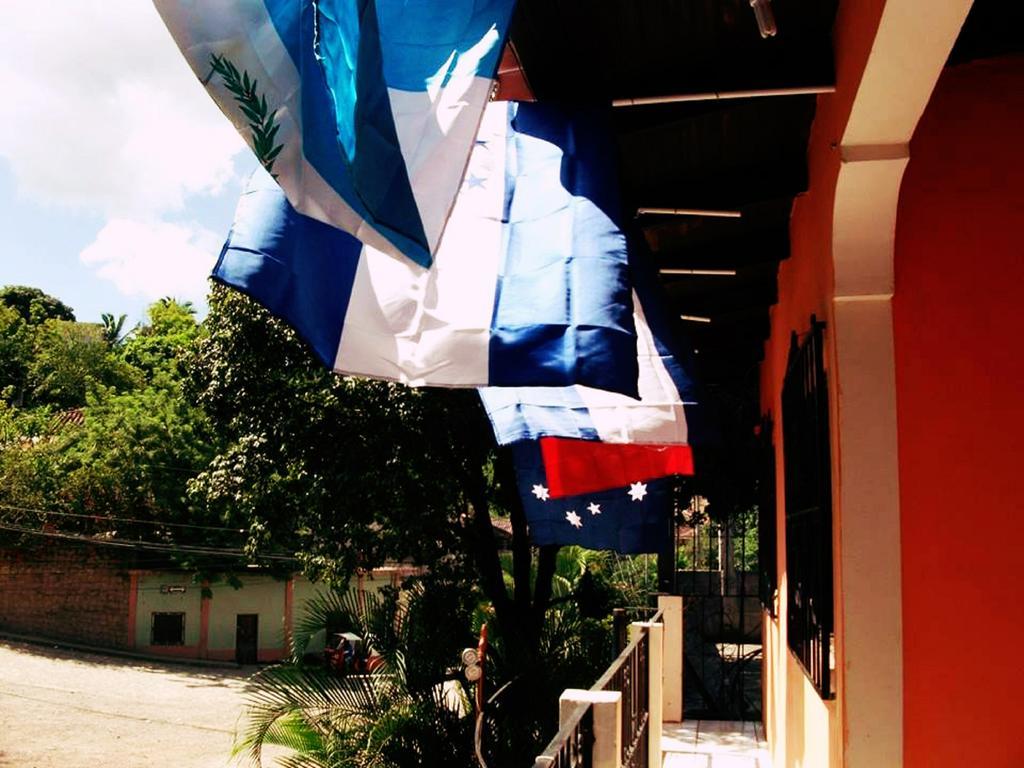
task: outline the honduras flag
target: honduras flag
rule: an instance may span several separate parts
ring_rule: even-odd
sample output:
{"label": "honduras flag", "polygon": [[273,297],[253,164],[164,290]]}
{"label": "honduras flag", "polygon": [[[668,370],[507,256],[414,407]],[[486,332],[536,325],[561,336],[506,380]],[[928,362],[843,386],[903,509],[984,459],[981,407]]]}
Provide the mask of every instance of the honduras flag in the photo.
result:
{"label": "honduras flag", "polygon": [[488,106],[473,148],[465,181],[432,267],[393,258],[347,234],[294,211],[266,173],[258,173],[242,197],[233,227],[214,272],[214,277],[249,294],[297,329],[326,364],[339,372],[421,385],[460,386],[567,386],[575,384],[637,396],[637,347],[625,237],[621,228],[614,150],[602,111],[569,111],[549,105],[496,102]]}
{"label": "honduras flag", "polygon": [[[652,270],[645,269],[639,258],[635,258],[631,274],[634,291],[633,311],[637,338],[634,353],[639,369],[638,399],[588,386],[549,387],[490,387],[481,389],[480,394],[499,444],[506,445],[521,440],[560,438],[622,444],[650,444],[679,446],[674,452],[662,451],[669,466],[684,466],[691,461],[688,444],[707,439],[699,408],[697,387],[691,373],[693,365],[689,347],[680,343],[673,331],[673,319],[668,313]],[[602,450],[596,447],[583,446],[581,450]],[[690,435],[694,425],[698,434]]]}
{"label": "honduras flag", "polygon": [[[625,482],[596,491],[574,493],[558,497],[551,492],[551,465],[545,458],[540,442],[530,440],[517,442],[513,448],[518,488],[527,520],[530,539],[536,545],[576,545],[595,550],[612,550],[625,554],[650,553],[661,551],[670,533],[670,522],[673,509],[673,481],[665,477],[648,481]],[[579,482],[586,484],[586,476],[600,470],[590,466],[578,477],[565,477],[571,488]],[[617,450],[628,446],[608,446]]]}
{"label": "honduras flag", "polygon": [[191,67],[299,212],[345,230],[385,254],[403,254],[422,267],[431,264],[460,184],[506,38],[514,0],[155,0],[156,7]]}

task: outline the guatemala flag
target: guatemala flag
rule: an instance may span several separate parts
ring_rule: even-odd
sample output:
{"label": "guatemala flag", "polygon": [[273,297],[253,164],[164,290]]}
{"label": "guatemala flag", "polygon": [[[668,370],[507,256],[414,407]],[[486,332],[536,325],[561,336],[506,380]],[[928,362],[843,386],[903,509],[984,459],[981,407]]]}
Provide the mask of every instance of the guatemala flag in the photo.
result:
{"label": "guatemala flag", "polygon": [[489,98],[515,0],[155,0],[156,7],[188,63],[299,212],[345,230],[383,253],[404,255],[423,267],[431,263],[460,186],[484,106]]}
{"label": "guatemala flag", "polygon": [[[631,482],[600,490],[557,497],[551,493],[551,467],[546,462],[538,441],[520,441],[512,447],[519,490],[528,524],[529,534],[533,545],[576,545],[593,550],[612,550],[624,554],[652,553],[661,551],[670,535],[670,523],[673,510],[673,481],[666,477],[648,481]],[[591,468],[586,472],[592,474],[596,469]]]}
{"label": "guatemala flag", "polygon": [[242,197],[233,227],[214,272],[214,278],[245,292],[296,328],[326,364],[339,372],[418,385],[459,386],[585,386],[637,396],[637,344],[625,237],[621,227],[614,149],[603,111],[561,109],[550,105],[498,102],[488,105],[472,151],[466,177],[432,267],[390,257],[346,234],[294,211],[270,177],[259,171]]}

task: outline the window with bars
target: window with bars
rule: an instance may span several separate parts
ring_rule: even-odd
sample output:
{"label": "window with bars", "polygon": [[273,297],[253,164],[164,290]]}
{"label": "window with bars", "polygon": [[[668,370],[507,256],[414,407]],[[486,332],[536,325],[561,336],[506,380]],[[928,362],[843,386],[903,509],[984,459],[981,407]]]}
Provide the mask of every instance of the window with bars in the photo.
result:
{"label": "window with bars", "polygon": [[776,501],[776,470],[775,449],[772,436],[773,424],[770,417],[766,416],[761,421],[758,434],[757,481],[759,592],[761,605],[774,617],[776,616],[777,564]]}
{"label": "window with bars", "polygon": [[155,646],[184,645],[184,632],[185,614],[181,612],[152,612],[151,644]]}
{"label": "window with bars", "polygon": [[832,648],[834,627],[832,549],[832,502],[828,388],[824,364],[824,324],[811,317],[811,329],[802,342],[793,334],[782,396],[783,453],[785,493],[785,534],[787,585],[788,643],[823,698],[832,698]]}

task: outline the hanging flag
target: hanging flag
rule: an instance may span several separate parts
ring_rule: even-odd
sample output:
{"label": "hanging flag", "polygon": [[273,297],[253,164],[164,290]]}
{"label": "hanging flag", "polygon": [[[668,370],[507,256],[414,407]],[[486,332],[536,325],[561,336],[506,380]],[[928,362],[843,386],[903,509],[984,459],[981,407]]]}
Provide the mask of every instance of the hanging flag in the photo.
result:
{"label": "hanging flag", "polygon": [[[668,316],[653,275],[636,262],[630,272],[634,288],[633,312],[637,337],[635,355],[638,362],[638,400],[612,391],[604,391],[587,386],[547,387],[489,387],[481,389],[480,394],[499,444],[506,445],[522,440],[534,440],[544,437],[570,438],[587,441],[687,446],[692,441],[705,439],[706,435],[691,435],[693,425],[699,424],[698,432],[703,431],[696,386],[691,374],[692,364],[689,349],[678,343],[672,331],[672,318]],[[669,461],[687,461],[690,453],[687,448]]]}
{"label": "hanging flag", "polygon": [[547,478],[547,487],[552,498],[577,495],[626,485],[641,480],[652,480],[673,475],[689,476],[694,474],[694,459],[691,447],[687,445],[619,444],[561,438],[545,437],[538,440]]}
{"label": "hanging flag", "polygon": [[404,255],[419,265],[430,265],[463,177],[481,115],[492,88],[515,0],[155,0],[156,7],[194,72],[301,213],[343,229],[386,254]]}
{"label": "hanging flag", "polygon": [[241,199],[234,224],[213,276],[246,292],[297,328],[325,363],[340,372],[419,385],[462,386],[568,386],[576,383],[637,396],[637,347],[625,237],[618,221],[620,208],[612,142],[602,112],[572,110],[538,104],[493,103],[487,109],[470,158],[467,175],[433,265],[429,268],[392,258],[346,234],[294,211],[265,172],[256,174]]}
{"label": "hanging flag", "polygon": [[545,459],[538,441],[520,441],[512,447],[519,493],[527,520],[530,539],[534,545],[576,545],[595,550],[612,550],[624,554],[652,553],[661,550],[670,532],[670,521],[673,507],[671,479],[666,477],[648,481],[630,481],[599,491],[556,497],[550,490],[551,466]]}

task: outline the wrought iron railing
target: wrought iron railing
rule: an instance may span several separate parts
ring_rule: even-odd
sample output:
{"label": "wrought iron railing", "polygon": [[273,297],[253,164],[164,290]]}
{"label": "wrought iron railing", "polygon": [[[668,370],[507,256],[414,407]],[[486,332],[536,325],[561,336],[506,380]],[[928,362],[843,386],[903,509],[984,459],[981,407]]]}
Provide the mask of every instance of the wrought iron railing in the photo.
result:
{"label": "wrought iron railing", "polygon": [[624,768],[646,768],[648,763],[649,699],[648,683],[649,679],[649,632],[641,631],[626,647],[618,657],[593,686],[591,690],[616,691],[622,695],[621,742],[621,763]]}
{"label": "wrought iron railing", "polygon": [[[650,635],[646,628],[642,628],[591,688],[592,691],[613,691],[621,693],[621,765],[625,768],[645,768],[649,765],[650,699],[649,685]],[[577,709],[535,762],[534,768],[550,768],[587,767],[591,765],[593,736],[592,705],[584,704]],[[662,622],[663,611],[657,610],[649,619],[650,624]],[[653,726],[660,728],[660,723]]]}
{"label": "wrought iron railing", "polygon": [[559,731],[542,754],[535,759],[534,768],[590,768],[592,764],[593,740],[593,710],[591,704],[581,704]]}

